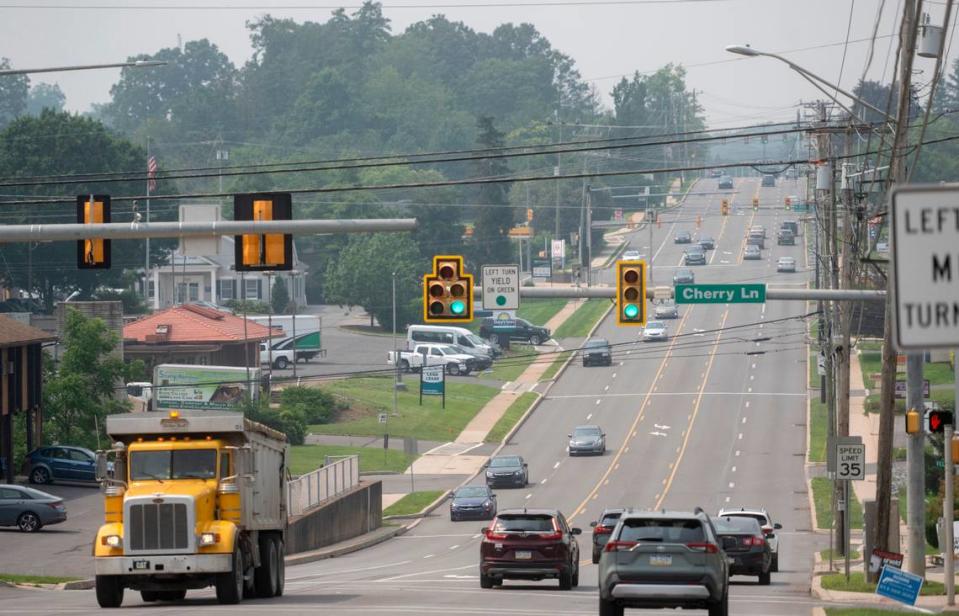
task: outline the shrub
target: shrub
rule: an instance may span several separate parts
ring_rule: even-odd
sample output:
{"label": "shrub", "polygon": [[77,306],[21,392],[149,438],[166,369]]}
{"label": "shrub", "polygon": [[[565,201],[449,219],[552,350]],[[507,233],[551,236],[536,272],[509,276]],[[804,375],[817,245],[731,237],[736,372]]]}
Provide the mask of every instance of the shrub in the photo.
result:
{"label": "shrub", "polygon": [[334,421],[338,412],[343,409],[343,405],[339,403],[327,392],[317,388],[297,386],[285,388],[281,395],[281,410],[294,411],[302,416],[306,424],[325,424]]}

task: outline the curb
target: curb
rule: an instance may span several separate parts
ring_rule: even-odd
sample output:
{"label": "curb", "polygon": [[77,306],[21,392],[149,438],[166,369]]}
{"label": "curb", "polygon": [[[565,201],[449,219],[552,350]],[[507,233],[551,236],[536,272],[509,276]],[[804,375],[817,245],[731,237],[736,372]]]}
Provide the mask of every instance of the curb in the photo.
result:
{"label": "curb", "polygon": [[57,586],[57,589],[62,590],[88,590],[94,588],[95,584],[95,579],[87,579],[85,580],[78,580],[64,583]]}
{"label": "curb", "polygon": [[418,520],[427,516],[440,506],[447,499],[452,490],[446,490],[435,500],[420,511],[413,514],[394,515],[382,517],[384,521],[405,520]]}

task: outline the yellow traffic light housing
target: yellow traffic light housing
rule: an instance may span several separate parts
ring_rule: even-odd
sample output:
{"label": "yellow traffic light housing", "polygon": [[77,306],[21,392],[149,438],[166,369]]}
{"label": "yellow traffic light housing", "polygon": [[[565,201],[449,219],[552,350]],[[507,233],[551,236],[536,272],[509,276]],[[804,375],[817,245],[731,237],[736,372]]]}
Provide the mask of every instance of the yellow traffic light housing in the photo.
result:
{"label": "yellow traffic light housing", "polygon": [[[110,239],[94,238],[77,240],[77,266],[81,269],[109,269],[111,264],[111,243]],[[77,223],[82,225],[107,223],[111,222],[111,208],[109,195],[78,195],[77,200]]]}
{"label": "yellow traffic light housing", "polygon": [[[243,234],[235,237],[235,271],[284,271],[293,269],[292,234],[271,234]],[[234,195],[234,221],[259,221],[292,220],[292,199],[290,193],[254,193]]]}
{"label": "yellow traffic light housing", "polygon": [[755,196],[752,200],[752,205],[754,210],[758,210],[759,206],[759,198]]}
{"label": "yellow traffic light housing", "polygon": [[959,437],[954,435],[951,440],[950,447],[950,451],[952,459],[953,464],[959,464]]}
{"label": "yellow traffic light housing", "polygon": [[617,294],[616,299],[617,325],[632,325],[645,326],[647,317],[646,310],[646,263],[643,259],[635,261],[618,261],[616,265],[617,271]]}
{"label": "yellow traffic light housing", "polygon": [[458,255],[441,255],[433,257],[433,268],[431,273],[424,276],[423,298],[424,323],[446,323],[469,322],[473,320],[473,276],[465,272],[463,257]]}
{"label": "yellow traffic light housing", "polygon": [[721,201],[721,212],[723,216],[727,216],[729,213],[729,202],[726,198]]}
{"label": "yellow traffic light housing", "polygon": [[921,420],[922,418],[920,413],[916,409],[912,408],[905,413],[906,427],[906,434],[919,434],[922,430]]}

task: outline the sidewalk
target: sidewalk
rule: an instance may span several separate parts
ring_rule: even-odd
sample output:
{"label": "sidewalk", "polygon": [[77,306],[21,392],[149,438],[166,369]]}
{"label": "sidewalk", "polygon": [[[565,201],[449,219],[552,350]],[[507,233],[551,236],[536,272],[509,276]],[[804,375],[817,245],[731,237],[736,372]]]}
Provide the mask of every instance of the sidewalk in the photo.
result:
{"label": "sidewalk", "polygon": [[854,353],[850,358],[850,435],[862,437],[866,452],[866,463],[867,471],[865,480],[851,482],[855,493],[860,502],[875,499],[876,492],[877,478],[875,470],[878,457],[879,425],[879,418],[877,414],[865,414],[865,407],[866,395],[858,353]]}

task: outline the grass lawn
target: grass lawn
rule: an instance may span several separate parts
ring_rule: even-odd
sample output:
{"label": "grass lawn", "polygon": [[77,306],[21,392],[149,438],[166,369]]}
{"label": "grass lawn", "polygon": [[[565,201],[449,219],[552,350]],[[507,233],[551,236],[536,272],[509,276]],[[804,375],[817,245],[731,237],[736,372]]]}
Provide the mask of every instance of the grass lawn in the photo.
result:
{"label": "grass lawn", "polygon": [[[446,383],[446,409],[442,409],[440,396],[423,396],[423,406],[419,406],[418,382],[417,375],[406,376],[407,390],[398,392],[398,416],[389,416],[388,431],[391,436],[410,436],[425,440],[444,441],[452,440],[486,403],[498,393],[499,389],[477,384],[453,382]],[[337,380],[322,385],[324,390],[349,403],[350,407],[336,423],[309,426],[313,434],[329,434],[379,436],[385,433],[387,426],[378,422],[378,413],[391,413],[393,396],[392,390],[393,382],[392,377],[368,377]]]}
{"label": "grass lawn", "polygon": [[5,573],[0,573],[0,581],[15,584],[56,584],[79,580],[81,578],[71,577],[45,576],[33,575],[25,575]]}
{"label": "grass lawn", "polygon": [[817,359],[819,351],[818,338],[818,321],[814,320],[811,324],[809,334],[811,342],[809,346],[809,358],[808,362],[809,380],[809,387],[814,388],[818,388],[821,383],[821,378],[818,373],[818,368]]}
{"label": "grass lawn", "polygon": [[505,351],[501,357],[494,361],[491,372],[481,373],[481,378],[503,381],[514,381],[533,361],[538,359],[538,355],[532,347],[515,345],[515,347]]}
{"label": "grass lawn", "polygon": [[573,351],[565,351],[555,355],[556,358],[543,374],[541,380],[546,381],[554,378],[559,369],[571,355]]}
{"label": "grass lawn", "polygon": [[565,306],[568,300],[560,298],[539,298],[535,299],[525,299],[521,302],[520,307],[517,311],[517,317],[524,319],[535,325],[543,326],[551,318],[561,309]]}
{"label": "grass lawn", "polygon": [[[871,375],[881,373],[881,353],[878,347],[879,343],[872,343],[866,342],[858,345],[862,350],[859,357],[864,383],[868,389],[879,391]],[[942,385],[954,383],[954,372],[952,366],[947,362],[923,363],[923,378],[929,380],[931,385]],[[896,376],[899,381],[906,378],[904,372]]]}
{"label": "grass lawn", "polygon": [[395,503],[391,505],[383,511],[383,516],[396,515],[410,515],[418,513],[438,498],[443,492],[439,490],[433,490],[431,491],[421,491],[409,493]]}
{"label": "grass lawn", "polygon": [[596,323],[607,311],[611,307],[611,302],[605,299],[590,299],[577,309],[553,334],[554,338],[558,339],[570,337],[585,337]]}
{"label": "grass lawn", "polygon": [[[866,581],[864,573],[860,571],[851,573],[848,584],[844,574],[840,573],[825,575],[821,577],[822,587],[827,590],[831,590],[851,592],[875,593],[875,584]],[[943,595],[945,591],[943,583],[927,580],[923,585],[919,595],[924,596],[928,596]],[[881,612],[887,614],[889,612]]]}
{"label": "grass lawn", "polygon": [[[830,556],[831,549],[826,549],[819,552],[820,556],[823,561],[828,561]],[[856,551],[854,550],[850,552],[850,560],[857,560],[862,556]],[[837,553],[834,557],[834,560],[841,560],[845,557]]]}
{"label": "grass lawn", "polygon": [[538,394],[531,392],[526,392],[521,395],[512,403],[503,416],[499,419],[490,432],[486,436],[486,442],[497,443],[501,442],[506,435],[531,406],[538,397]]}
{"label": "grass lawn", "polygon": [[821,463],[826,461],[827,436],[828,428],[828,412],[827,405],[820,401],[817,393],[810,401],[809,458],[811,462],[817,462]]}
{"label": "grass lawn", "polygon": [[[812,483],[813,497],[817,515],[818,529],[830,529],[833,523],[830,496],[832,482],[826,477],[814,477]],[[852,522],[851,529],[862,529],[863,517],[861,504],[854,495],[854,491],[850,490],[851,518]]]}
{"label": "grass lawn", "polygon": [[292,474],[301,475],[312,471],[323,465],[326,456],[336,456],[359,455],[360,472],[386,471],[403,472],[415,458],[395,449],[387,449],[385,455],[383,449],[379,447],[368,447],[333,445],[303,445],[291,447],[290,468]]}

